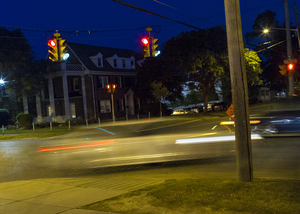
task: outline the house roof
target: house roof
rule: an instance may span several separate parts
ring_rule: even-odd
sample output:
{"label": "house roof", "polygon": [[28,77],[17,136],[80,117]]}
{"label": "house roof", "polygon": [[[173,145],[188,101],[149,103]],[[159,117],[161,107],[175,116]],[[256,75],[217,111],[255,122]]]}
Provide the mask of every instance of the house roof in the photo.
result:
{"label": "house roof", "polygon": [[[136,52],[131,50],[125,49],[111,48],[109,47],[95,46],[68,42],[68,46],[72,51],[69,51],[71,58],[73,54],[71,52],[73,51],[77,56],[80,60],[87,68],[88,69],[92,71],[124,71],[131,72],[136,71],[136,70],[128,69],[117,69],[112,67],[105,59],[108,58],[112,57],[116,55],[121,58],[129,58],[133,56],[136,60],[142,60],[143,58],[142,54]],[[103,56],[103,67],[97,67],[90,58],[90,57],[95,56],[100,52]],[[136,62],[136,69],[138,69],[139,66]]]}

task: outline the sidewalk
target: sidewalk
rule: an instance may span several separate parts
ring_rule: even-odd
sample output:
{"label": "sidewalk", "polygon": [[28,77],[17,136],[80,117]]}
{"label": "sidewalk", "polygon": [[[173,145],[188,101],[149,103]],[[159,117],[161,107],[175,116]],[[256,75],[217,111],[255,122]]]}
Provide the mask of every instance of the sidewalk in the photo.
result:
{"label": "sidewalk", "polygon": [[96,211],[77,209],[78,207],[96,202],[116,196],[120,195],[127,192],[147,186],[163,182],[163,179],[138,179],[128,178],[122,179],[122,177],[111,179],[103,179],[99,176],[92,176],[94,177],[74,178],[37,179],[35,180],[30,180],[0,183],[0,213],[7,214],[58,214],[58,213],[65,214],[112,214],[112,213]]}

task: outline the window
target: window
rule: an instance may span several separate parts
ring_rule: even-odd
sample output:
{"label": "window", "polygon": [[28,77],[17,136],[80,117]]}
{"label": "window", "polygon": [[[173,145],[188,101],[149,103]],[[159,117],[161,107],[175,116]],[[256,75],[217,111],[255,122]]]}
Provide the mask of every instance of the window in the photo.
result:
{"label": "window", "polygon": [[134,69],[135,68],[134,63],[133,59],[132,61],[131,59],[131,68]]}
{"label": "window", "polygon": [[266,96],[269,96],[269,91],[266,91]]}
{"label": "window", "polygon": [[114,66],[115,67],[117,67],[117,60],[115,59],[113,60]]}
{"label": "window", "polygon": [[108,83],[108,77],[106,76],[98,76],[98,88],[105,88],[105,85],[109,84]]}
{"label": "window", "polygon": [[111,111],[111,105],[110,100],[100,100],[100,112],[103,113],[110,113]]}
{"label": "window", "polygon": [[98,67],[102,67],[102,60],[99,56],[97,59],[97,65]]}
{"label": "window", "polygon": [[5,86],[1,86],[0,88],[2,97],[8,97],[8,93],[7,95]]}
{"label": "window", "polygon": [[117,86],[118,88],[122,88],[122,77],[117,77],[116,80]]}
{"label": "window", "polygon": [[50,105],[47,105],[47,115],[48,117],[52,115],[52,109]]}
{"label": "window", "polygon": [[122,63],[123,68],[126,68],[125,58],[124,60],[123,58]]}
{"label": "window", "polygon": [[76,118],[76,112],[75,103],[70,103],[70,110],[71,118]]}
{"label": "window", "polygon": [[74,77],[73,80],[73,89],[74,91],[78,91],[79,89],[79,77]]}
{"label": "window", "polygon": [[124,104],[123,99],[118,99],[118,110],[120,111],[124,111]]}
{"label": "window", "polygon": [[133,85],[132,78],[130,77],[125,77],[124,83],[125,81],[125,87],[132,87]]}

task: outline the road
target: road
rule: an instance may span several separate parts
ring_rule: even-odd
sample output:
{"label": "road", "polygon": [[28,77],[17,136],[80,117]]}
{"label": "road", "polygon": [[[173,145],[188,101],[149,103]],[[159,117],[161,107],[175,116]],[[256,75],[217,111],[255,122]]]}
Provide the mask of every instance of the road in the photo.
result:
{"label": "road", "polygon": [[[177,163],[184,160],[198,160],[205,159],[225,161],[235,167],[235,142],[209,142],[193,144],[175,144],[176,140],[184,139],[234,135],[233,131],[230,127],[220,126],[219,122],[228,118],[216,118],[208,120],[202,120],[192,117],[179,117],[168,117],[164,119],[155,119],[131,122],[120,122],[104,124],[100,127],[85,127],[83,132],[71,133],[67,135],[52,139],[40,140],[0,142],[1,149],[0,154],[0,182],[29,179],[56,177],[62,177],[96,175],[103,169],[112,169],[117,166],[117,170],[124,168],[130,169],[130,165],[142,165],[148,163],[172,162]],[[299,179],[300,171],[298,162],[300,155],[300,147],[299,138],[268,138],[261,140],[253,141],[253,155],[254,169],[258,172],[267,174],[271,172],[280,174],[285,172]],[[222,169],[214,168],[212,164],[211,169],[217,171]]]}

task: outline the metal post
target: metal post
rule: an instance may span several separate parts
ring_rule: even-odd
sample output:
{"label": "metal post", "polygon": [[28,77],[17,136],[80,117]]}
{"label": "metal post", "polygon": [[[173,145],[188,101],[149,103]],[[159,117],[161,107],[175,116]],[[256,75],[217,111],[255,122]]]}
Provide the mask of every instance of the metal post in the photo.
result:
{"label": "metal post", "polygon": [[2,133],[4,136],[4,125],[2,125]]}
{"label": "metal post", "polygon": [[235,121],[235,125],[236,163],[238,179],[244,182],[248,182],[253,180],[252,152],[250,130],[249,113],[248,94],[246,68],[245,66],[243,41],[239,0],[224,0],[225,6],[226,25],[229,57],[230,72],[232,91],[232,97],[234,109]]}
{"label": "metal post", "polygon": [[149,120],[150,118],[150,112],[148,112]]}
{"label": "metal post", "polygon": [[50,122],[50,129],[52,132],[52,122]]}
{"label": "metal post", "polygon": [[88,129],[88,120],[86,118],[86,125]]}
{"label": "metal post", "polygon": [[114,106],[113,93],[111,93],[111,97],[112,107],[112,117],[114,123],[115,121],[115,117],[114,110]]}
{"label": "metal post", "polygon": [[[289,13],[289,6],[288,0],[284,0],[285,6],[285,12],[286,30],[287,48],[287,54],[288,60],[292,59],[292,51],[291,38]],[[288,96],[293,96],[294,92],[294,73],[292,70],[290,76],[288,76]]]}
{"label": "metal post", "polygon": [[139,114],[137,114],[137,117],[139,121]]}
{"label": "metal post", "polygon": [[35,130],[35,125],[36,124],[32,123],[33,129],[34,132]]}
{"label": "metal post", "polygon": [[100,117],[98,117],[99,128],[100,127],[101,127]]}
{"label": "metal post", "polygon": [[70,119],[68,122],[69,129],[70,131],[71,124]]}

